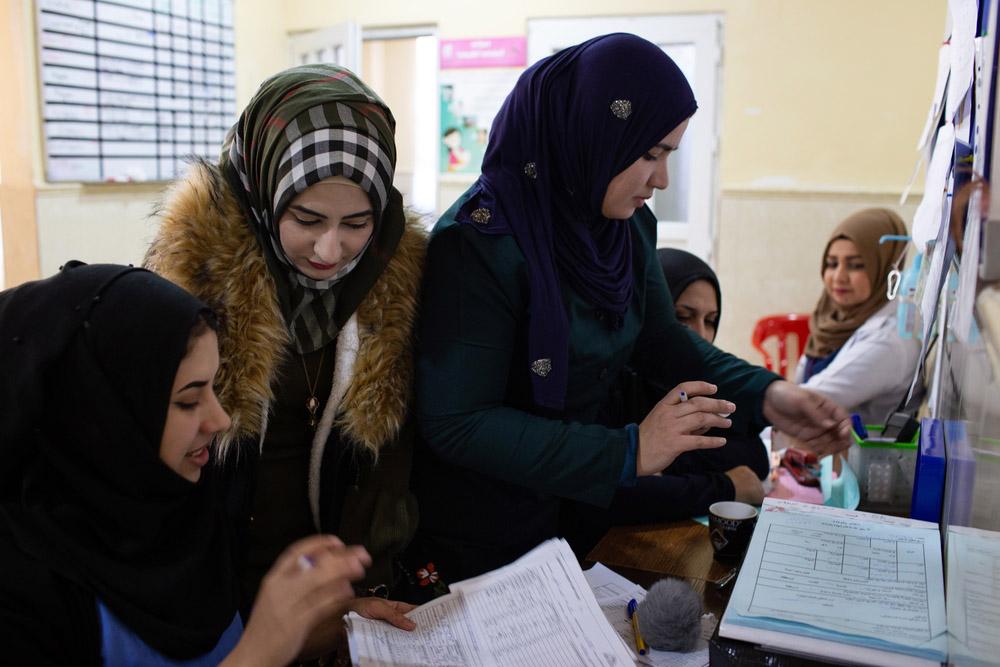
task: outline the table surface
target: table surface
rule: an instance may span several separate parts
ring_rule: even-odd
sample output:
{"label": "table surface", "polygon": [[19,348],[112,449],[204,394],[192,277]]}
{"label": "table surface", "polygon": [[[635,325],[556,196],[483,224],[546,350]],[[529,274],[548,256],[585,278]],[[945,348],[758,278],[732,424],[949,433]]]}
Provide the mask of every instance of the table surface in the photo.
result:
{"label": "table surface", "polygon": [[738,563],[734,562],[721,562],[715,559],[707,527],[691,520],[674,522],[648,525],[615,527],[609,530],[587,556],[586,561],[593,563],[599,562],[647,589],[659,579],[670,576],[685,579],[702,598],[705,611],[713,613],[720,620],[735,581],[720,589],[713,583],[726,575]]}

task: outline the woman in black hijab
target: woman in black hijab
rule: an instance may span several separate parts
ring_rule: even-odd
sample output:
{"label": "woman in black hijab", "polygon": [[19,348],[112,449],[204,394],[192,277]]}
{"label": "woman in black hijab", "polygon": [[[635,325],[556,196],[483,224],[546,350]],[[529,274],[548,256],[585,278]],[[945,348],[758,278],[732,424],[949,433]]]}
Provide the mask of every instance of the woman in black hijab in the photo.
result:
{"label": "woman in black hijab", "polygon": [[[729,429],[708,431],[707,436],[725,436],[726,444],[719,448],[683,452],[662,474],[636,477],[636,485],[618,488],[608,511],[597,511],[577,505],[573,514],[564,520],[573,545],[578,553],[587,553],[610,526],[663,522],[707,514],[709,505],[717,501],[734,500],[760,505],[764,494],[762,482],[769,472],[769,459],[765,448],[758,435]],[[657,250],[657,258],[670,291],[675,318],[695,335],[710,343],[714,342],[721,313],[721,290],[715,272],[700,258],[683,250],[663,248]],[[630,419],[641,420],[655,404],[656,389],[645,384],[634,371],[626,369],[622,381],[622,400]]]}
{"label": "woman in black hijab", "polygon": [[[707,342],[714,344],[721,317],[721,289],[717,276],[708,264],[692,253],[674,248],[659,248],[656,254],[672,297],[677,320]],[[761,480],[769,473],[769,460],[762,441],[756,434],[738,434],[731,431],[726,433],[727,444],[717,450],[696,452],[676,462],[675,470],[683,469],[733,472],[731,468],[740,467],[749,468]],[[759,485],[753,485],[750,478],[741,471],[739,479],[729,476],[736,486],[737,500],[742,493],[754,496],[760,493]],[[740,481],[748,481],[741,490]],[[747,497],[748,502],[756,499]]]}
{"label": "woman in black hijab", "polygon": [[269,664],[285,664],[297,655],[311,627],[351,595],[349,580],[361,577],[369,558],[361,547],[346,548],[333,536],[317,536],[293,545],[275,565],[243,632],[229,531],[214,500],[212,479],[201,480],[215,433],[230,422],[211,388],[219,361],[213,314],[205,305],[175,285],[144,270],[108,265],[85,266],[73,261],[54,277],[0,293],[0,456],[4,461],[0,493],[0,652],[12,664],[178,664],[214,664],[248,655]]}

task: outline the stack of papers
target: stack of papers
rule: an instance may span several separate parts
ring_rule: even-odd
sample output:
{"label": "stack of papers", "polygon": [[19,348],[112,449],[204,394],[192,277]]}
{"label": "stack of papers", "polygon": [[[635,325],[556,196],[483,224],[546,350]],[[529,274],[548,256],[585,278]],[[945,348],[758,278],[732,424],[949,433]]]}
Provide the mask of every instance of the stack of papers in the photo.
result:
{"label": "stack of papers", "polygon": [[884,666],[901,665],[935,665],[947,659],[946,623],[940,536],[937,525],[927,522],[766,498],[731,599],[720,625],[720,636],[757,643],[780,651],[839,659],[855,663]]}
{"label": "stack of papers", "polygon": [[350,613],[347,618],[348,637],[353,664],[361,667],[378,665],[435,666],[457,666],[472,665],[524,667],[531,665],[550,667],[629,667],[635,664],[634,659],[607,621],[592,592],[572,551],[564,540],[549,540],[510,565],[484,575],[452,585],[450,593],[406,614],[418,625],[414,631],[409,632]]}

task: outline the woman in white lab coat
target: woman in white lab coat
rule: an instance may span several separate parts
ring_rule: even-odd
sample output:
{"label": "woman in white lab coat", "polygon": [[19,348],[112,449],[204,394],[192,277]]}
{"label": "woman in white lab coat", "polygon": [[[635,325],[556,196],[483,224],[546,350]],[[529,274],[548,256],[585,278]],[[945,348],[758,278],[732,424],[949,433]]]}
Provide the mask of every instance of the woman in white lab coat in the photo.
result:
{"label": "woman in white lab coat", "polygon": [[888,273],[905,253],[906,241],[889,241],[879,244],[882,235],[907,235],[905,225],[897,214],[887,209],[874,208],[860,211],[847,218],[835,228],[824,250],[821,271],[824,289],[810,320],[810,335],[797,368],[796,382],[826,395],[850,412],[859,413],[865,424],[882,424],[902,400],[913,376],[919,354],[919,344],[914,340],[901,339],[897,332],[896,302],[888,300],[886,292]]}

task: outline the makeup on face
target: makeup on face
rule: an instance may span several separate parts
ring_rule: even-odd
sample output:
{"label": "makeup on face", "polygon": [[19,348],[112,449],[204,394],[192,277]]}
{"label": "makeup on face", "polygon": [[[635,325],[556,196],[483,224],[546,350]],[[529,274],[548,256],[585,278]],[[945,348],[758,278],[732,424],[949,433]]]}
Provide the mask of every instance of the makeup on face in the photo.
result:
{"label": "makeup on face", "polygon": [[294,198],[280,218],[278,224],[279,239],[285,254],[299,272],[315,280],[330,280],[364,251],[374,231],[374,211],[368,196],[359,186],[341,177],[335,177],[312,185]]}
{"label": "makeup on face", "polygon": [[683,290],[675,302],[675,311],[678,321],[690,328],[702,338],[708,342],[713,342],[716,337],[719,313],[718,298],[714,287],[709,281],[700,279],[694,281]]}
{"label": "makeup on face", "polygon": [[871,281],[867,272],[864,259],[854,242],[848,239],[840,238],[831,242],[824,259],[823,282],[828,295],[838,306],[848,307],[864,303],[871,295]]}
{"label": "makeup on face", "polygon": [[669,154],[678,149],[689,120],[685,120],[675,128],[629,166],[613,178],[608,186],[602,203],[601,212],[607,219],[622,220],[630,218],[653,194],[656,190],[665,190],[669,184],[667,164]]}
{"label": "makeup on face", "polygon": [[172,389],[159,452],[160,458],[169,468],[188,481],[196,482],[200,479],[202,468],[210,461],[210,449],[216,434],[229,428],[232,421],[222,407],[214,391],[213,384],[219,365],[218,340],[214,331],[209,330],[193,339],[188,353],[179,364]]}

